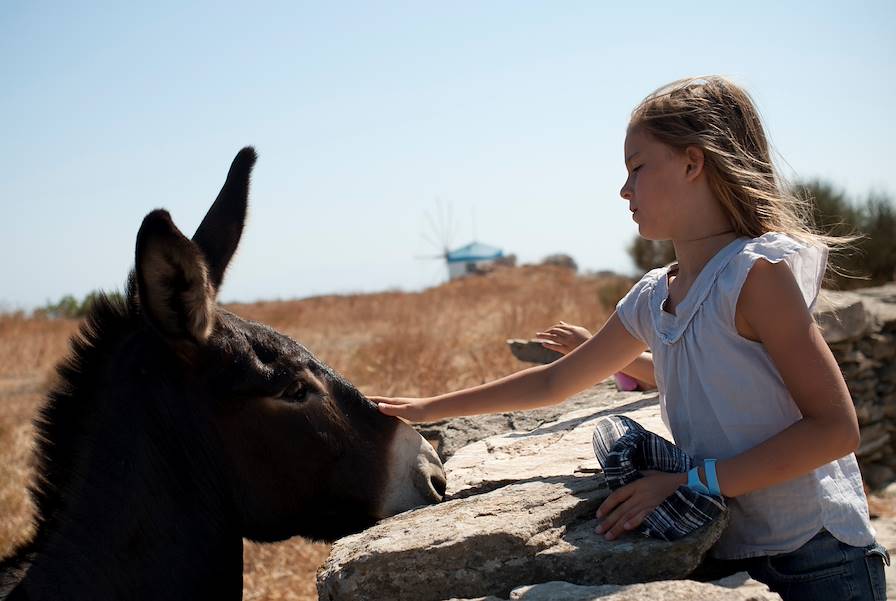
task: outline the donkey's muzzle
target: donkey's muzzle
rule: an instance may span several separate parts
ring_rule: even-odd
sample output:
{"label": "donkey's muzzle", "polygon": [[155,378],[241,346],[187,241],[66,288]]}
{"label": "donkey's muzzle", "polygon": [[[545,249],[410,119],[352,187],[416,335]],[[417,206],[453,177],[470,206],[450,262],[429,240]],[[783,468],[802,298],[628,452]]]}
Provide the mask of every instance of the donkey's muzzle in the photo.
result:
{"label": "donkey's muzzle", "polygon": [[443,499],[446,488],[446,479],[442,463],[432,446],[409,425],[401,423],[396,430],[388,456],[388,479],[382,500],[378,517],[383,518],[420,506],[436,503]]}

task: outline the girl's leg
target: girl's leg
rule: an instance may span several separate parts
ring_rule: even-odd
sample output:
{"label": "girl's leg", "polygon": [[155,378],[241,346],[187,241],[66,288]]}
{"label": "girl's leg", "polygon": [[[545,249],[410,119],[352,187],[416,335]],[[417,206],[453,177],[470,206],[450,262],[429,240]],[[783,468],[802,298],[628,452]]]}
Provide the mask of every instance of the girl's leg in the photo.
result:
{"label": "girl's leg", "polygon": [[702,582],[708,582],[718,580],[730,576],[739,572],[748,572],[754,563],[765,558],[736,559],[730,560],[717,559],[707,555],[699,566],[687,578]]}
{"label": "girl's leg", "polygon": [[798,550],[789,553],[765,557],[753,565],[749,571],[753,578],[765,583],[785,601],[881,601],[886,599],[886,590],[883,566],[885,560],[889,565],[889,556],[886,550],[876,543],[865,547],[853,547],[839,541],[826,530],[822,531]]}

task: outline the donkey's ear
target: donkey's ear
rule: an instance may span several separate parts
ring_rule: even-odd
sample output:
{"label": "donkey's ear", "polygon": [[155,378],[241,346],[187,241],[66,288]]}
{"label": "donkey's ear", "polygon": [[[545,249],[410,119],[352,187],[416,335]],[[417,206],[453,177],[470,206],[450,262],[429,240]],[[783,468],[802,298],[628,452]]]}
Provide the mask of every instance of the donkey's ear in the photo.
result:
{"label": "donkey's ear", "polygon": [[242,233],[247,209],[248,193],[251,170],[257,159],[257,155],[252,147],[244,147],[234,158],[226,180],[215,201],[194,234],[193,240],[205,256],[209,269],[210,280],[215,290],[219,289],[226,269],[238,245]]}
{"label": "donkey's ear", "polygon": [[136,268],[137,290],[141,307],[150,322],[171,342],[203,342],[208,339],[214,325],[216,291],[210,280],[209,269],[199,248],[182,234],[173,223],[167,211],[155,210],[146,216],[137,235],[136,252]]}

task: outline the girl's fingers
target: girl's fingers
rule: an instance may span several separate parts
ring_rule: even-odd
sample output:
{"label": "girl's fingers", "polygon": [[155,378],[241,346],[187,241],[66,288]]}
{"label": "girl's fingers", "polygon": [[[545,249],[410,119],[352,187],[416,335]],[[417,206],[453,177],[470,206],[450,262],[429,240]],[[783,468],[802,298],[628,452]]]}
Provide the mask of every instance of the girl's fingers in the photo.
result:
{"label": "girl's fingers", "polygon": [[374,403],[395,406],[403,406],[409,404],[407,399],[384,397],[368,397],[369,400]]}
{"label": "girl's fingers", "polygon": [[546,342],[542,342],[542,346],[547,349],[555,351],[564,354],[568,354],[571,350],[566,346],[559,343],[548,342],[544,341]]}
{"label": "girl's fingers", "polygon": [[643,522],[650,510],[642,509],[631,514],[623,520],[623,527],[627,530],[631,530],[636,528],[640,526]]}
{"label": "girl's fingers", "polygon": [[377,403],[377,407],[380,412],[384,414],[394,416],[401,412],[402,408],[398,406],[385,403]]}
{"label": "girl's fingers", "polygon": [[554,324],[544,331],[549,332],[554,332],[561,331],[563,327],[559,324]]}
{"label": "girl's fingers", "polygon": [[570,338],[570,334],[563,332],[546,332],[543,337],[559,340],[567,340]]}
{"label": "girl's fingers", "polygon": [[393,402],[395,399],[385,399],[376,403],[378,409],[383,413],[390,415],[395,415],[406,412],[410,408],[410,404],[406,402]]}
{"label": "girl's fingers", "polygon": [[617,521],[610,530],[606,533],[605,538],[611,541],[624,533],[635,528],[641,524],[647,512],[644,508],[639,507],[634,509],[630,509],[621,517]]}
{"label": "girl's fingers", "polygon": [[610,494],[599,507],[596,514],[598,518],[602,518],[611,514],[618,506],[631,497],[634,493],[634,487],[630,484],[618,489]]}
{"label": "girl's fingers", "polygon": [[413,423],[412,421],[403,415],[405,412],[405,407],[401,406],[378,403],[377,408],[382,414],[398,418],[402,421],[409,424]]}

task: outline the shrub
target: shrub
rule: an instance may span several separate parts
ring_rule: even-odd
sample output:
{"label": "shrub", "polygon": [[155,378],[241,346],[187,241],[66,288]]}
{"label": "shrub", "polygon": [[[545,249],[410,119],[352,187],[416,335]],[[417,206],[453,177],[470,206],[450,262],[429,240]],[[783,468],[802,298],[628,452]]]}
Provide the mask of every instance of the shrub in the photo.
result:
{"label": "shrub", "polygon": [[59,318],[78,319],[83,317],[87,314],[91,307],[98,299],[103,294],[110,299],[123,298],[123,295],[119,291],[106,292],[98,290],[94,290],[87,294],[83,300],[79,302],[73,295],[65,295],[56,303],[49,302],[43,307],[36,309],[34,315],[40,317]]}
{"label": "shrub", "polygon": [[[826,286],[837,289],[848,289],[878,285],[896,278],[896,207],[891,197],[882,193],[872,193],[862,202],[852,201],[844,192],[821,180],[811,180],[797,183],[795,187],[798,194],[810,201],[813,224],[820,232],[836,236],[859,236],[852,244],[831,254]],[[666,265],[675,260],[674,249],[670,241],[651,241],[637,236],[627,250],[638,269],[643,272]]]}

